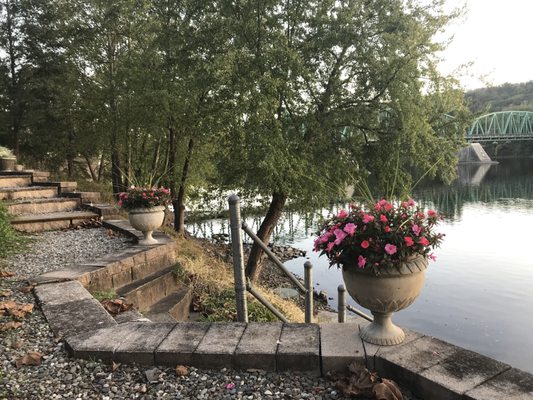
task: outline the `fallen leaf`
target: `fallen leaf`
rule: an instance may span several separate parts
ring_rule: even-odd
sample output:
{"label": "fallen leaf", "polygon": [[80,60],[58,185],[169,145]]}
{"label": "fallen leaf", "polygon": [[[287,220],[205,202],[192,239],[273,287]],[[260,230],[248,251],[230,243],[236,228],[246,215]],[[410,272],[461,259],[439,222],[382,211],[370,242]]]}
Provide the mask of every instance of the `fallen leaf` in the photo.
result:
{"label": "fallen leaf", "polygon": [[13,272],[7,271],[0,271],[0,277],[4,278],[11,277],[15,275]]}
{"label": "fallen leaf", "polygon": [[117,370],[120,366],[122,364],[118,363],[115,363],[113,360],[112,363],[112,370],[113,372]]}
{"label": "fallen leaf", "polygon": [[375,385],[373,389],[375,398],[377,400],[403,400],[403,397],[401,391],[394,381],[386,379],[382,379],[382,382]]}
{"label": "fallen leaf", "polygon": [[28,286],[23,286],[19,288],[19,291],[26,294],[30,292],[34,287],[34,285],[26,285]]}
{"label": "fallen leaf", "polygon": [[3,302],[0,302],[0,310],[6,310],[8,311],[13,309],[17,309],[18,307],[17,303],[14,301],[7,301]]}
{"label": "fallen leaf", "polygon": [[41,354],[37,352],[30,352],[16,360],[15,364],[17,368],[19,368],[23,365],[40,365],[41,363],[42,358],[42,354]]}
{"label": "fallen leaf", "polygon": [[0,292],[0,297],[7,297],[12,295],[14,293],[10,290],[3,290],[1,291]]}
{"label": "fallen leaf", "polygon": [[32,313],[34,305],[31,303],[17,303],[13,301],[8,301],[4,302],[0,302],[0,310],[3,310],[16,318],[23,318],[27,313]]}
{"label": "fallen leaf", "polygon": [[182,365],[177,365],[175,369],[177,377],[178,376],[184,376],[188,375],[189,372],[187,367]]}
{"label": "fallen leaf", "polygon": [[6,331],[12,329],[16,329],[22,326],[22,324],[21,322],[9,321],[11,322],[4,323],[0,323],[0,331]]}
{"label": "fallen leaf", "polygon": [[19,349],[21,348],[23,344],[23,340],[18,339],[18,340],[12,342],[11,344],[11,348],[15,349]]}
{"label": "fallen leaf", "polygon": [[132,305],[121,299],[106,299],[102,301],[101,302],[101,303],[106,310],[112,315],[116,315],[122,312],[124,312],[128,310],[132,307]]}

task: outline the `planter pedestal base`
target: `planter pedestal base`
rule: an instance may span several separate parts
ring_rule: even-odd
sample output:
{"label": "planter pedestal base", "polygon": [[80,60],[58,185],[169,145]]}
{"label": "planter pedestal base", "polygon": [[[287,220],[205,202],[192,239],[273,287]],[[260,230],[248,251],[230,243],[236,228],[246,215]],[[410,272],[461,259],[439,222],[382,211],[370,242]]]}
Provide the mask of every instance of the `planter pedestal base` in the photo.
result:
{"label": "planter pedestal base", "polygon": [[373,322],[361,329],[360,337],[366,342],[378,345],[396,345],[402,343],[405,338],[405,334],[401,328],[393,324],[391,318],[393,313],[384,313],[372,311],[374,318]]}
{"label": "planter pedestal base", "polygon": [[139,240],[137,244],[145,246],[152,245],[160,243],[155,239],[152,237],[153,231],[143,231],[144,238]]}

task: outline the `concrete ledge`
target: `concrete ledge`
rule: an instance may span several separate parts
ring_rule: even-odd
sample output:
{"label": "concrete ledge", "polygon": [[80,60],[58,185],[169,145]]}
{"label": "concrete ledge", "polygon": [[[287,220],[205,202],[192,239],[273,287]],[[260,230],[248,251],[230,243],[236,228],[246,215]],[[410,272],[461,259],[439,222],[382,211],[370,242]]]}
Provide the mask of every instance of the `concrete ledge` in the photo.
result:
{"label": "concrete ledge", "polygon": [[320,364],[320,333],[318,324],[284,324],[282,330],[276,358],[277,368],[278,371],[288,371],[295,370],[308,372],[317,375],[321,375]]}
{"label": "concrete ledge", "polygon": [[129,363],[133,362],[145,365],[154,365],[155,361],[154,355],[155,351],[161,343],[168,335],[177,324],[167,323],[154,324],[148,323],[139,323],[139,327],[129,335],[127,340],[123,342],[115,349],[113,359],[117,362]]}
{"label": "concrete ledge", "polygon": [[229,367],[234,365],[234,353],[246,327],[246,323],[212,323],[205,334],[192,356],[192,365],[202,368],[216,368]]}
{"label": "concrete ledge", "polygon": [[178,323],[157,348],[154,353],[156,364],[174,366],[179,364],[186,365],[192,365],[193,361],[193,354],[204,337],[210,327],[211,323],[203,323],[193,322],[191,323]]}
{"label": "concrete ledge", "polygon": [[269,371],[276,371],[276,355],[283,325],[280,323],[267,324],[261,323],[248,323],[243,335],[235,351],[234,367],[241,369],[258,368]]}
{"label": "concrete ledge", "polygon": [[513,368],[485,382],[466,393],[464,397],[465,400],[500,400],[504,398],[507,400],[529,400],[533,399],[533,376],[526,372]]}
{"label": "concrete ledge", "polygon": [[320,324],[321,355],[322,367],[322,373],[334,371],[344,371],[351,362],[355,361],[364,365],[365,361],[365,352],[361,338],[359,336],[360,323],[328,323],[326,324]]}

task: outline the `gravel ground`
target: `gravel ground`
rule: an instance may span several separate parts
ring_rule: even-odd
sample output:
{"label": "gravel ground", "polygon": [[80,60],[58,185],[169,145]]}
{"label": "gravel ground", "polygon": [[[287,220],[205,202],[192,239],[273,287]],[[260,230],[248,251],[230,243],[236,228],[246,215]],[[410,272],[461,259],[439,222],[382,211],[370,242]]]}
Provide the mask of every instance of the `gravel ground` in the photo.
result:
{"label": "gravel ground", "polygon": [[[177,374],[174,368],[159,368],[130,365],[109,366],[96,361],[70,359],[61,342],[56,339],[50,329],[31,292],[24,293],[25,277],[60,268],[65,264],[91,259],[127,245],[123,237],[109,236],[104,229],[83,229],[85,230],[53,232],[36,235],[26,254],[10,258],[7,266],[0,269],[16,272],[14,276],[0,279],[0,302],[12,301],[34,304],[34,312],[16,320],[22,322],[21,327],[0,332],[0,399],[195,399],[342,399],[331,380],[295,374],[266,373],[262,371],[200,370],[191,367],[181,371],[182,375]],[[16,367],[17,361],[30,352],[37,352],[42,356],[39,365],[24,365]],[[3,316],[0,312],[0,323],[12,321],[13,317]],[[405,400],[417,400],[406,392]]]}

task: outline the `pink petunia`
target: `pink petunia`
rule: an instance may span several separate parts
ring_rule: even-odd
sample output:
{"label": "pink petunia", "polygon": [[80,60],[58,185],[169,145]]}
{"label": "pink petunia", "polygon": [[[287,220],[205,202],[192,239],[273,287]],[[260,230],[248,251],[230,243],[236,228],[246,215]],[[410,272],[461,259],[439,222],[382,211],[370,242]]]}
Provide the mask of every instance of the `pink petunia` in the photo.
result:
{"label": "pink petunia", "polygon": [[361,255],[359,255],[358,260],[358,264],[359,268],[363,268],[366,264],[366,258]]}
{"label": "pink petunia", "polygon": [[368,241],[367,240],[363,240],[361,243],[361,247],[365,249],[367,249],[369,246],[370,245]]}
{"label": "pink petunia", "polygon": [[436,261],[437,260],[437,256],[432,253],[431,252],[428,256],[432,261]]}
{"label": "pink petunia", "polygon": [[326,248],[326,251],[329,253],[331,253],[331,251],[335,244],[334,242],[329,242]]}
{"label": "pink petunia", "polygon": [[412,238],[410,236],[406,236],[405,238],[404,236],[404,242],[406,243],[407,247],[413,246],[414,242]]}
{"label": "pink petunia", "polygon": [[334,232],[336,239],[334,242],[335,245],[337,245],[341,244],[343,240],[347,237],[347,235],[344,231],[340,229],[336,229]]}
{"label": "pink petunia", "polygon": [[415,224],[415,225],[412,226],[412,230],[415,235],[418,236],[419,236],[422,230],[423,229],[419,226]]}
{"label": "pink petunia", "polygon": [[388,221],[387,217],[383,214],[380,215],[380,221],[383,223],[389,222]]}
{"label": "pink petunia", "polygon": [[385,226],[384,229],[385,232],[388,233],[392,230],[391,229],[389,226]]}
{"label": "pink petunia", "polygon": [[414,206],[415,204],[414,200],[413,199],[409,199],[408,201],[408,205],[410,206]]}
{"label": "pink petunia", "polygon": [[421,237],[419,240],[419,244],[423,245],[424,246],[428,246],[429,244],[429,242],[426,237]]}
{"label": "pink petunia", "polygon": [[353,223],[349,223],[347,224],[346,224],[343,230],[348,234],[351,236],[353,236],[355,233],[357,226]]}
{"label": "pink petunia", "polygon": [[433,210],[428,210],[427,214],[428,214],[429,217],[434,217],[436,216],[436,212]]}
{"label": "pink petunia", "polygon": [[363,223],[367,224],[374,221],[374,216],[367,214],[366,213],[363,217]]}
{"label": "pink petunia", "polygon": [[348,213],[343,209],[341,209],[338,214],[337,217],[337,218],[342,219],[347,217],[348,215]]}
{"label": "pink petunia", "polygon": [[392,255],[396,253],[397,251],[397,247],[395,245],[391,244],[386,244],[385,247],[385,252],[390,255]]}
{"label": "pink petunia", "polygon": [[321,236],[317,239],[318,243],[321,244],[328,242],[330,237],[331,236],[329,232]]}

